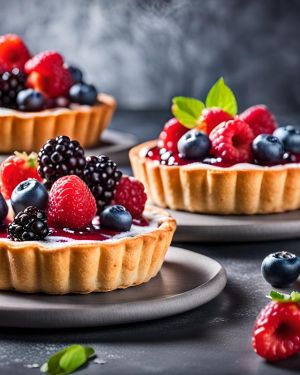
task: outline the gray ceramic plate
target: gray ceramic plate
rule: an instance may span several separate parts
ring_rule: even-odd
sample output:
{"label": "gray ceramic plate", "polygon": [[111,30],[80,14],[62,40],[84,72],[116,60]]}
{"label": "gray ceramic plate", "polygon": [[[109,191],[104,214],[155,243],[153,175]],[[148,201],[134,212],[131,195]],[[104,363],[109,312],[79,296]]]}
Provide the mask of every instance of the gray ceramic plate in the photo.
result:
{"label": "gray ceramic plate", "polygon": [[172,216],[177,220],[177,229],[174,237],[174,241],[197,242],[201,241],[216,242],[249,241],[263,241],[283,239],[300,238],[300,210],[279,214],[266,215],[238,216],[205,215],[178,211],[168,210]]}
{"label": "gray ceramic plate", "polygon": [[161,271],[158,276],[146,284],[139,286],[107,293],[97,293],[86,295],[51,296],[43,295],[29,295],[7,292],[0,293],[0,326],[22,327],[57,328],[99,326],[126,323],[155,319],[180,313],[197,307],[209,301],[218,295],[226,285],[226,272],[218,262],[205,256],[179,248],[171,247],[168,251],[166,260]]}

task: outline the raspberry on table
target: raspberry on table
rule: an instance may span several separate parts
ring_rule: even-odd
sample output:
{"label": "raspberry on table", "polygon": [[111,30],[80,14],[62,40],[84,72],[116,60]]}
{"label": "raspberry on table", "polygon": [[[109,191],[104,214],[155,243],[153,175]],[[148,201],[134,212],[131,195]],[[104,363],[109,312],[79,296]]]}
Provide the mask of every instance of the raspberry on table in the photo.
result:
{"label": "raspberry on table", "polygon": [[274,116],[265,105],[257,105],[250,107],[238,116],[239,119],[246,122],[252,130],[255,136],[262,134],[272,134],[278,126]]}
{"label": "raspberry on table", "polygon": [[220,124],[215,128],[212,131],[209,136],[212,144],[211,151],[211,155],[217,158],[220,157],[224,162],[236,164],[237,163],[252,162],[252,150],[251,145],[254,138],[253,132],[248,124],[238,119],[234,119]]}
{"label": "raspberry on table", "polygon": [[96,214],[96,202],[91,192],[86,184],[77,176],[72,175],[62,177],[55,182],[52,187],[49,194],[48,213],[48,217],[49,225],[58,228],[85,229],[92,221]]}
{"label": "raspberry on table", "polygon": [[144,186],[141,182],[136,179],[132,177],[127,176],[123,176],[120,181],[115,193],[114,202],[115,204],[124,206],[130,213],[135,219],[141,217],[144,210],[147,199],[147,195],[146,195]]}

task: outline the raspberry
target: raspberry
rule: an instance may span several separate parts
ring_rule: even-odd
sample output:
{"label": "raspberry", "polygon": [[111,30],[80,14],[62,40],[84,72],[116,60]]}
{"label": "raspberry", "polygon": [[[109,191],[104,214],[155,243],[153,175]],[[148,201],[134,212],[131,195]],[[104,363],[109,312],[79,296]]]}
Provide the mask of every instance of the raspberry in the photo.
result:
{"label": "raspberry", "polygon": [[238,119],[234,119],[220,124],[210,133],[209,137],[212,143],[211,151],[211,155],[218,158],[219,157],[226,163],[235,163],[252,162],[252,153],[251,144],[254,138],[254,134],[248,124]]}
{"label": "raspberry", "polygon": [[272,134],[277,127],[277,123],[274,117],[267,107],[263,105],[257,105],[249,108],[242,113],[238,117],[239,119],[246,122],[252,129],[255,136],[262,134]]}
{"label": "raspberry", "polygon": [[55,182],[52,187],[49,194],[48,215],[49,225],[54,227],[61,228],[84,229],[91,223],[96,214],[96,202],[91,192],[86,184],[76,175],[62,177]]}
{"label": "raspberry", "polygon": [[168,151],[175,153],[178,153],[177,144],[179,140],[189,129],[183,126],[176,118],[172,118],[165,124],[162,132],[160,133],[158,143],[158,147],[160,148],[164,148]]}
{"label": "raspberry", "polygon": [[252,342],[255,352],[262,357],[270,361],[284,359],[294,354],[300,350],[300,306],[296,303],[290,302],[284,303],[274,302],[270,302],[260,313],[256,320],[253,333]]}
{"label": "raspberry", "polygon": [[127,176],[122,177],[118,186],[115,193],[114,202],[115,204],[124,206],[131,214],[135,218],[140,218],[144,210],[145,205],[147,198],[143,184],[135,178]]}
{"label": "raspberry", "polygon": [[10,240],[17,241],[25,241],[42,240],[49,234],[49,230],[46,218],[45,212],[38,210],[36,207],[30,206],[23,211],[19,212],[16,216],[14,220],[8,227],[8,236]]}
{"label": "raspberry", "polygon": [[30,54],[25,44],[19,36],[14,34],[7,34],[0,37],[0,66],[4,65],[6,68],[6,70],[10,70],[14,68],[19,68],[17,69],[23,70],[26,62],[30,58]]}
{"label": "raspberry", "polygon": [[36,179],[41,182],[42,180],[37,171],[37,156],[34,152],[28,155],[24,152],[23,153],[15,152],[15,154],[9,157],[3,161],[0,167],[0,171],[1,191],[5,199],[10,199],[13,191],[18,184],[30,178]]}
{"label": "raspberry", "polygon": [[72,77],[70,72],[64,65],[62,56],[56,52],[52,51],[46,51],[34,56],[25,65],[25,70],[28,75],[27,86],[41,92],[46,96],[50,98],[54,98],[60,96],[67,96],[70,88],[73,83]]}
{"label": "raspberry", "polygon": [[207,108],[205,109],[204,109],[201,116],[200,123],[197,127],[199,130],[203,131],[208,134],[218,125],[222,122],[232,120],[233,118],[232,116],[223,110],[219,108]]}

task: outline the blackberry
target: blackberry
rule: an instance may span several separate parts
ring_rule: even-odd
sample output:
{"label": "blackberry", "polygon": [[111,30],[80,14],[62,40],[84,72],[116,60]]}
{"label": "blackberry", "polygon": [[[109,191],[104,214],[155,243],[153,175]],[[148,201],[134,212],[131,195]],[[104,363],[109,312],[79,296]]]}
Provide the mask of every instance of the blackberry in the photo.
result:
{"label": "blackberry", "polygon": [[113,199],[116,188],[122,176],[122,172],[117,169],[117,165],[105,155],[100,155],[99,157],[91,156],[86,158],[86,164],[85,168],[83,172],[83,179],[86,183],[90,189],[92,193],[95,198],[97,205],[97,212],[100,213],[105,206],[111,203]]}
{"label": "blackberry", "polygon": [[10,71],[7,71],[1,74],[0,75],[0,107],[5,107],[15,109],[17,108],[17,104],[16,99],[17,95],[21,90],[25,89],[26,76],[18,68],[14,68]]}
{"label": "blackberry", "polygon": [[8,227],[8,236],[10,240],[17,241],[24,241],[43,240],[49,233],[49,229],[47,224],[46,215],[44,211],[38,210],[36,207],[30,206],[23,211],[19,212],[16,216],[14,220]]}
{"label": "blackberry", "polygon": [[71,141],[69,137],[65,136],[60,136],[50,140],[43,146],[38,155],[38,162],[39,166],[38,171],[41,176],[46,179],[46,187],[50,188],[55,181],[61,177],[67,175],[76,175],[81,178],[86,163],[83,149],[77,141]]}

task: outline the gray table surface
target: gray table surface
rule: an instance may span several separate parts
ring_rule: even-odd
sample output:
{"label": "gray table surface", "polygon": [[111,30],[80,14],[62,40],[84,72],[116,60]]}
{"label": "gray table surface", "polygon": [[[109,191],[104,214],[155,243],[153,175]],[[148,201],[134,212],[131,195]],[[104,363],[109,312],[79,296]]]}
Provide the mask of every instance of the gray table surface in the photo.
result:
{"label": "gray table surface", "polygon": [[[78,374],[121,374],[125,375],[146,374],[196,374],[251,375],[255,374],[266,375],[277,375],[292,374],[300,371],[300,355],[275,365],[267,364],[253,352],[251,345],[252,326],[257,313],[267,302],[265,295],[270,291],[270,287],[263,279],[260,273],[260,265],[262,260],[268,253],[280,250],[288,250],[300,255],[300,241],[291,240],[259,243],[209,244],[204,243],[188,244],[181,243],[176,245],[210,256],[224,265],[228,274],[228,283],[223,293],[214,300],[199,308],[180,315],[155,321],[120,326],[101,328],[62,330],[38,330],[0,329],[0,374],[38,374],[40,370],[27,367],[33,364],[40,364],[50,355],[61,347],[75,343],[93,345],[100,359],[106,362],[102,365],[91,363]],[[153,138],[159,132],[161,125],[168,117],[168,112],[119,112],[115,118],[112,127],[134,132],[141,140]]]}

